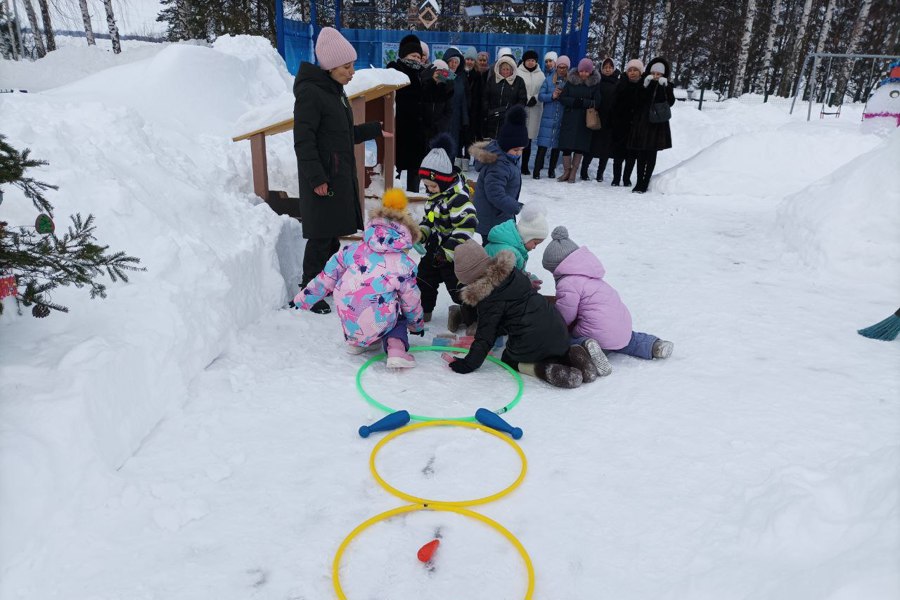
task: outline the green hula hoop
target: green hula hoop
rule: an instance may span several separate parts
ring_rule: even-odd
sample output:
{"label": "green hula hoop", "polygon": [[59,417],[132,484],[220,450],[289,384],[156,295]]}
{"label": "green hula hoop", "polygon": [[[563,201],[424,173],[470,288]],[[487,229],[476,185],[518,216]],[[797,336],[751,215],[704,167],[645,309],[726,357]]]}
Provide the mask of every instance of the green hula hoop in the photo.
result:
{"label": "green hula hoop", "polygon": [[[380,361],[386,357],[386,353],[380,353],[366,361],[359,369],[356,376],[356,383],[357,389],[363,398],[371,405],[387,413],[392,413],[398,410],[379,402],[365,391],[362,385],[362,374],[374,363]],[[524,389],[524,385],[521,375],[511,367],[493,356],[487,355],[487,359],[503,368],[512,375],[518,386],[517,392],[512,401],[494,412],[500,414],[506,413],[516,406],[521,399]],[[410,346],[409,352],[438,351],[444,351],[462,353],[468,353],[469,349],[456,347],[438,346]],[[411,420],[424,421],[433,421],[442,420],[472,422],[476,421],[474,415],[463,417],[448,417],[440,416],[436,417],[410,414]]]}

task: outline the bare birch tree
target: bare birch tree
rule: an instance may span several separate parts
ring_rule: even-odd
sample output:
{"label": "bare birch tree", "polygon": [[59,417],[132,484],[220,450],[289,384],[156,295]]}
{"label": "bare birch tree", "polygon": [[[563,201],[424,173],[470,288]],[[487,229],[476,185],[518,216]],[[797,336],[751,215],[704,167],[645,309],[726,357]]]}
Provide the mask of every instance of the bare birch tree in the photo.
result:
{"label": "bare birch tree", "polygon": [[14,18],[8,0],[2,0],[2,4],[0,4],[0,14],[5,14],[5,17],[8,31],[9,39],[10,55],[13,60],[19,60],[19,50],[16,42],[17,38],[16,31],[17,24],[14,26]]}
{"label": "bare birch tree", "polygon": [[32,32],[36,51],[39,59],[40,58],[44,57],[47,53],[39,27],[35,11],[31,2],[31,0],[22,0],[25,7],[26,12]]}
{"label": "bare birch tree", "polygon": [[738,59],[737,66],[733,82],[733,89],[732,96],[737,97],[743,93],[743,81],[745,76],[750,49],[753,28],[753,24],[756,14],[756,0],[748,0],[747,5],[746,14],[743,27],[743,34]]}
{"label": "bare birch tree", "polygon": [[[852,54],[856,52],[865,26],[868,21],[869,12],[872,4],[872,0],[863,0],[856,21],[855,21],[845,53]],[[841,95],[839,101],[842,101],[854,62],[849,59],[844,59],[837,85]]]}
{"label": "bare birch tree", "polygon": [[112,0],[103,0],[107,19],[107,23],[110,35],[113,51],[116,54],[121,53],[121,47],[119,33],[114,14],[112,4]]}
{"label": "bare birch tree", "polygon": [[769,30],[766,43],[764,58],[764,87],[763,92],[767,94],[772,76],[771,68],[773,52],[776,32],[780,19],[783,0],[774,0]]}
{"label": "bare birch tree", "polygon": [[80,0],[80,4],[87,44],[91,46],[96,45],[88,8],[87,0]]}
{"label": "bare birch tree", "polygon": [[820,53],[824,51],[825,45],[829,36],[833,17],[836,0],[828,0],[828,3],[824,17],[822,27],[820,31],[819,38],[816,48],[816,53]]}
{"label": "bare birch tree", "polygon": [[[790,94],[795,82],[795,73],[800,65],[798,63],[801,51],[805,49],[805,43],[806,31],[809,23],[813,0],[805,0],[803,9],[798,26],[795,37],[792,44],[790,57],[787,62],[785,68],[784,76],[782,80],[781,94],[785,96]],[[797,76],[802,76],[802,73],[798,73]]]}
{"label": "bare birch tree", "polygon": [[44,27],[44,33],[46,37],[46,51],[49,52],[56,50],[55,37],[53,30],[50,14],[48,0],[38,0],[41,13],[42,20]]}

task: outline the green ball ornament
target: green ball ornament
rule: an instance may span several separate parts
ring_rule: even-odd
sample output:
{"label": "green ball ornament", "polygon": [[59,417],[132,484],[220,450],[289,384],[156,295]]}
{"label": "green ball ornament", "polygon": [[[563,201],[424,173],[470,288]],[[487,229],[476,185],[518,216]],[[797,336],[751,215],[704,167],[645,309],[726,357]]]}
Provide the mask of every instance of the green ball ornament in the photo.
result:
{"label": "green ball ornament", "polygon": [[47,214],[39,214],[35,221],[35,228],[38,233],[46,235],[51,234],[55,231],[55,225],[52,219]]}

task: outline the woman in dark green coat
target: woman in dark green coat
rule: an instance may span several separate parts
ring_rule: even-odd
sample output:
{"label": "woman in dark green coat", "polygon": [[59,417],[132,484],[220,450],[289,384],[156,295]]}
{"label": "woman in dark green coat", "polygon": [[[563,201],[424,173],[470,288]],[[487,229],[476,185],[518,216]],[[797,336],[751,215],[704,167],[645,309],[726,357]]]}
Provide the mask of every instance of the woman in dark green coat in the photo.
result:
{"label": "woman in dark green coat", "polygon": [[[321,29],[316,45],[318,65],[302,62],[294,83],[294,145],[298,163],[300,208],[306,245],[303,262],[303,279],[300,286],[304,287],[321,272],[330,256],[339,250],[338,236],[351,235],[364,226],[358,191],[354,145],[377,137],[381,132],[381,123],[375,121],[355,126],[349,101],[343,88],[352,78],[357,54],[351,44],[335,29],[328,27]],[[316,303],[311,310],[322,314],[330,312],[328,304],[323,300]]]}

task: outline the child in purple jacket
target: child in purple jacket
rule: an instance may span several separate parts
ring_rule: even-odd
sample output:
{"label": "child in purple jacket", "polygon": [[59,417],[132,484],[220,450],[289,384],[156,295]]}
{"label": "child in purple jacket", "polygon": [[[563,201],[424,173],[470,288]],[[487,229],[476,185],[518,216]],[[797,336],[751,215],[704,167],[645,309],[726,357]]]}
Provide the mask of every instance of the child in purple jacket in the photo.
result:
{"label": "child in purple jacket", "polygon": [[[551,233],[552,240],[544,251],[542,262],[545,269],[553,274],[556,284],[556,307],[563,316],[574,339],[592,338],[598,341],[603,352],[617,352],[645,359],[666,359],[672,354],[674,344],[649,334],[633,331],[631,315],[614,288],[604,281],[605,270],[599,259],[585,246],[579,248],[569,237],[566,227],[558,226]],[[592,358],[606,364],[606,371],[610,370],[605,356],[601,357],[592,352]]]}
{"label": "child in purple jacket", "polygon": [[414,358],[409,352],[408,331],[416,335],[424,335],[424,316],[416,279],[416,266],[407,253],[420,238],[419,227],[406,210],[407,199],[402,190],[392,189],[385,192],[382,206],[371,211],[362,241],[346,245],[330,258],[322,272],[297,294],[291,305],[299,309],[308,310],[317,302],[333,292],[338,315],[341,321],[348,354],[360,354],[379,341],[387,354],[387,367],[392,368],[408,368],[416,366]]}

